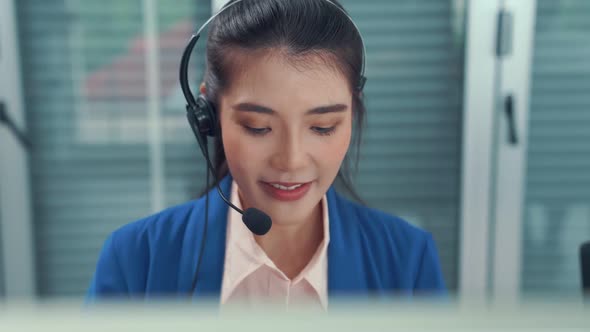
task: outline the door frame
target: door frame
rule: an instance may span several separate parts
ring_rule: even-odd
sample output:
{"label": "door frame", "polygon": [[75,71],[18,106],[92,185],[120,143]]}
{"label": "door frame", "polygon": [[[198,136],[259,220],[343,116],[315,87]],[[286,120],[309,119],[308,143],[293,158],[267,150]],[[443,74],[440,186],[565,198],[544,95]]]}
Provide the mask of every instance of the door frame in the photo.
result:
{"label": "door frame", "polygon": [[[536,12],[536,0],[504,0],[503,9],[513,16],[512,41],[512,52],[501,58],[499,71],[500,75],[496,105],[497,134],[495,138],[496,154],[495,166],[496,170],[493,212],[493,245],[491,251],[493,262],[491,285],[494,299],[503,302],[511,302],[518,301],[521,290],[522,243],[523,216],[526,173],[525,173],[528,144],[529,108],[530,86]],[[511,144],[508,139],[509,130],[507,118],[505,114],[505,98],[510,95],[513,97],[513,108],[517,138],[517,144]]]}
{"label": "door frame", "polygon": [[[14,298],[27,299],[36,297],[35,252],[30,185],[29,153],[10,131],[6,126],[0,126],[0,230],[1,259],[3,275],[0,279],[4,281],[4,295],[9,299]],[[16,16],[15,0],[0,1],[0,74],[0,99],[4,102],[8,115],[21,131],[26,128],[24,103],[22,87],[21,72]]]}

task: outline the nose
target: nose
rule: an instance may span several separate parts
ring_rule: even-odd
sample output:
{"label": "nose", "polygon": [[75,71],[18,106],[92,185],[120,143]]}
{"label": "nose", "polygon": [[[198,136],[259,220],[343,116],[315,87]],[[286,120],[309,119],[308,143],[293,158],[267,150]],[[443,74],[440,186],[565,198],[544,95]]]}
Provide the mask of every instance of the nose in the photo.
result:
{"label": "nose", "polygon": [[306,166],[307,150],[302,140],[295,134],[284,133],[281,137],[276,146],[275,151],[271,159],[271,166],[279,171],[290,172],[304,168]]}

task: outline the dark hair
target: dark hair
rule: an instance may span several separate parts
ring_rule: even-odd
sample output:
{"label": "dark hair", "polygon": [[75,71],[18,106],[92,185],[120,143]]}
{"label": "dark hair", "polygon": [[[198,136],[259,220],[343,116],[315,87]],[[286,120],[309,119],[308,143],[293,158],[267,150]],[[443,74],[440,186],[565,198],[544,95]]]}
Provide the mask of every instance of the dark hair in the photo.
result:
{"label": "dark hair", "polygon": [[[358,85],[361,79],[363,62],[363,46],[361,37],[353,22],[336,6],[345,9],[335,0],[310,0],[243,0],[235,4],[236,0],[231,0],[224,7],[231,6],[223,11],[211,22],[207,42],[205,80],[207,97],[215,106],[219,105],[219,96],[229,86],[231,75],[236,72],[228,55],[235,49],[250,51],[264,49],[280,49],[282,55],[295,66],[304,64],[300,60],[307,56],[313,55],[341,72],[347,79],[352,92],[353,132],[352,140],[355,150],[352,157],[349,149],[337,177],[345,189],[358,201],[363,201],[353,189],[350,160],[354,156],[354,171],[358,168],[359,155],[363,125],[366,111]],[[215,183],[204,191],[212,189],[229,171],[220,134],[215,141],[214,164],[216,171]]]}

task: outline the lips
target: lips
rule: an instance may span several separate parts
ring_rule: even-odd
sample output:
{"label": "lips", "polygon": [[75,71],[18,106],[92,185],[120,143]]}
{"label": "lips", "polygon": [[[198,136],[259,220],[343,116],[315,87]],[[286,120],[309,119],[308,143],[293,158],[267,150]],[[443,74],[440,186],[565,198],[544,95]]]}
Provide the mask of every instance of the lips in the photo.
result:
{"label": "lips", "polygon": [[282,201],[295,201],[301,199],[308,192],[312,182],[301,183],[291,182],[262,182],[262,186],[265,192],[270,196],[275,199]]}

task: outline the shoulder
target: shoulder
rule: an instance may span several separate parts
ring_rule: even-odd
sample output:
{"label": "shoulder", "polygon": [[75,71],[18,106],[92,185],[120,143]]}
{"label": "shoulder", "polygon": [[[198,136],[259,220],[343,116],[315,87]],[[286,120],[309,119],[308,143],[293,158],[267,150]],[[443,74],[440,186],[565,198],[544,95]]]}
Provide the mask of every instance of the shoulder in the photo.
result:
{"label": "shoulder", "polygon": [[198,199],[183,204],[171,207],[154,214],[127,224],[113,231],[106,239],[99,255],[94,276],[87,294],[87,299],[91,300],[106,295],[141,294],[147,290],[149,277],[163,273],[166,274],[157,285],[151,285],[154,291],[158,291],[157,286],[162,291],[170,291],[168,284],[173,285],[174,271],[178,270],[183,246],[193,240],[192,232],[194,232],[195,224],[199,219],[192,216],[198,212],[202,203]]}
{"label": "shoulder", "polygon": [[399,217],[377,209],[368,207],[351,201],[335,192],[328,209],[333,210],[340,227],[342,235],[350,245],[357,247],[363,253],[363,257],[378,271],[377,275],[384,276],[382,282],[401,288],[414,289],[441,290],[445,288],[436,247],[433,237],[429,232],[418,227]]}
{"label": "shoulder", "polygon": [[181,233],[185,230],[194,213],[199,211],[200,200],[193,200],[185,203],[167,208],[161,211],[126,224],[115,230],[112,235],[113,241],[118,242],[134,242],[142,240],[153,240],[167,234]]}
{"label": "shoulder", "polygon": [[[202,195],[200,198],[167,208],[159,212],[127,224],[114,231],[112,235],[114,241],[127,243],[140,240],[147,241],[163,240],[175,242],[177,236],[189,231],[194,231],[203,218],[200,218],[205,210],[206,195]],[[209,190],[209,212],[211,216],[223,206],[222,201],[216,196],[215,189]],[[227,192],[231,184],[232,178],[228,175],[220,181],[219,185],[225,193]]]}
{"label": "shoulder", "polygon": [[145,257],[151,253],[156,253],[163,254],[168,251],[180,250],[181,245],[184,243],[188,233],[192,232],[197,225],[192,225],[202,219],[195,216],[201,211],[202,199],[188,201],[182,204],[170,207],[158,212],[129,223],[113,231],[109,239],[111,242],[111,250],[113,250],[120,256],[122,260]]}
{"label": "shoulder", "polygon": [[352,201],[334,192],[334,198],[331,202],[334,206],[328,207],[331,209],[336,209],[341,221],[343,227],[351,228],[355,228],[364,233],[375,238],[376,240],[389,238],[398,244],[406,247],[415,242],[423,242],[432,237],[430,233],[397,216],[375,208],[368,207]]}

